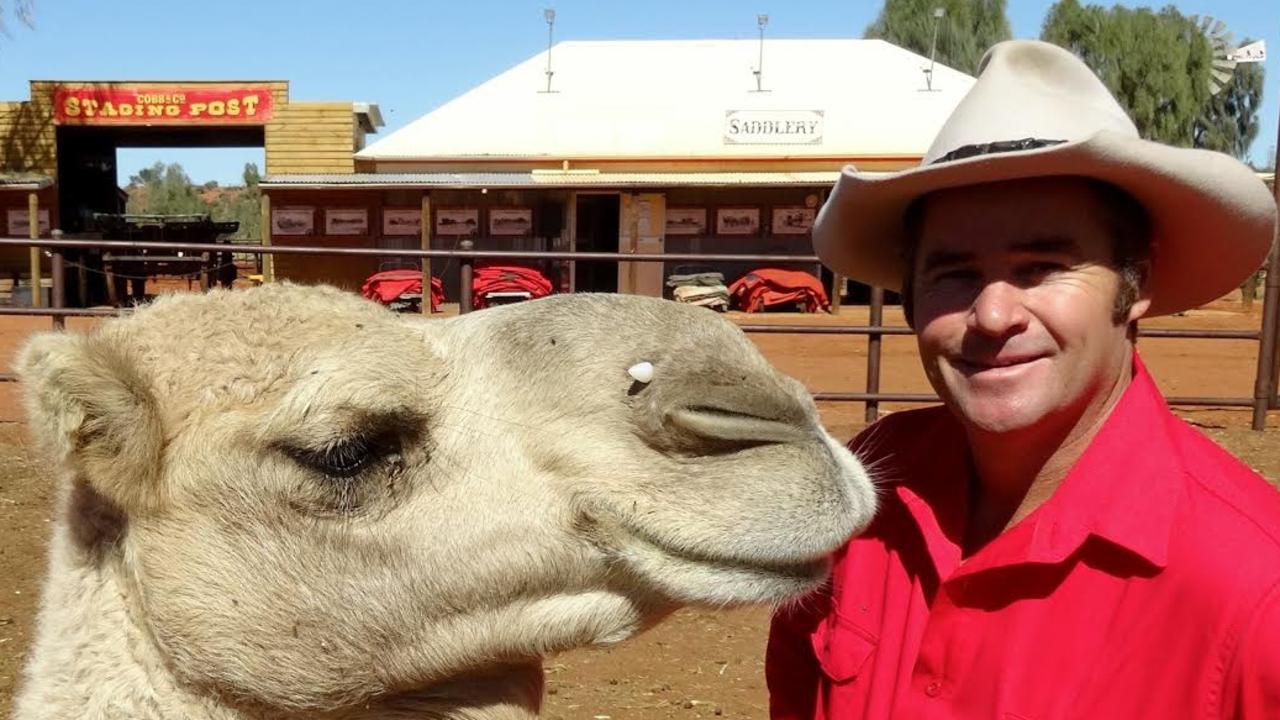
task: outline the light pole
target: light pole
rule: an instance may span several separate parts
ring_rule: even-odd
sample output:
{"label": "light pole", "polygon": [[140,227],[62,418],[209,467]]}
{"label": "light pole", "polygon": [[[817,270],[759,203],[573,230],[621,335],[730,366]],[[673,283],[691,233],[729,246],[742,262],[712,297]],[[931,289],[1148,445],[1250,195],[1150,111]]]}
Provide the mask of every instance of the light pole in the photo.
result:
{"label": "light pole", "polygon": [[929,70],[925,71],[927,87],[927,91],[932,91],[932,82],[934,71],[937,39],[942,18],[946,15],[944,7],[936,7],[933,12],[934,24],[934,28],[933,37],[931,42],[930,61],[930,65]]}
{"label": "light pole", "polygon": [[769,18],[767,14],[758,14],[757,19],[759,31],[759,46],[757,67],[754,72],[757,84],[756,92],[762,92],[763,47],[765,31]]}
{"label": "light pole", "polygon": [[552,8],[546,8],[544,11],[544,19],[548,26],[548,39],[547,62],[545,73],[546,77],[546,93],[552,92],[552,77],[554,73],[551,62],[551,56],[553,41],[553,31],[556,14],[556,11]]}

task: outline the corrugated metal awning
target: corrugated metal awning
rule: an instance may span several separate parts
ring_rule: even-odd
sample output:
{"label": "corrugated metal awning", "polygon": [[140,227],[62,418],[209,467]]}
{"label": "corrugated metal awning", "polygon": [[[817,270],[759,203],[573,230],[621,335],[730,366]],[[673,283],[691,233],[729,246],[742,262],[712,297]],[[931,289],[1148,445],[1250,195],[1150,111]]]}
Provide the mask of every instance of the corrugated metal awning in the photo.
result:
{"label": "corrugated metal awning", "polygon": [[52,177],[46,175],[31,173],[0,173],[0,189],[9,190],[39,190],[53,185],[54,181]]}
{"label": "corrugated metal awning", "polygon": [[269,175],[261,181],[261,186],[268,189],[383,188],[463,189],[502,188],[595,188],[777,186],[816,186],[833,185],[841,173],[837,171],[772,172],[621,173],[586,170],[535,170],[530,172],[455,173],[364,173],[340,174],[287,174]]}

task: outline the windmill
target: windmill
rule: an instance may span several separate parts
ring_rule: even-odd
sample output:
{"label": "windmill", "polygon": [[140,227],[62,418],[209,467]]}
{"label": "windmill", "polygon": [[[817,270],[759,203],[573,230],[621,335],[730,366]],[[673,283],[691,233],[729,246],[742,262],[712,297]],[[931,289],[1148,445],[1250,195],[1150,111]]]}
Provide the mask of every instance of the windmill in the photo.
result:
{"label": "windmill", "polygon": [[1238,61],[1233,56],[1235,49],[1232,34],[1226,31],[1226,25],[1222,20],[1211,17],[1193,15],[1189,19],[1205,36],[1211,47],[1212,59],[1209,76],[1210,93],[1215,95],[1230,83]]}

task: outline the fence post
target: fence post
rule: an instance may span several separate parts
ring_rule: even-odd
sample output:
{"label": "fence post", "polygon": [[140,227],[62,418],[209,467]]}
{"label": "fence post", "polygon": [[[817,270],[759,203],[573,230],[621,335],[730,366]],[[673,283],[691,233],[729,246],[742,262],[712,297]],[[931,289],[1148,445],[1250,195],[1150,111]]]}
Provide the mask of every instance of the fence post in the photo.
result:
{"label": "fence post", "polygon": [[[31,307],[37,308],[43,307],[42,286],[41,249],[33,244],[29,249],[29,266],[31,289]],[[28,217],[29,239],[36,241],[39,237],[39,201],[37,192],[30,192],[28,198]]]}
{"label": "fence post", "polygon": [[[260,244],[265,247],[270,247],[272,243],[272,228],[271,205],[269,194],[263,193],[260,199]],[[262,278],[264,283],[275,282],[274,255],[270,253],[260,254]]]}
{"label": "fence post", "polygon": [[[1265,283],[1264,304],[1254,397],[1254,410],[1252,424],[1254,430],[1265,430],[1267,410],[1280,404],[1276,396],[1280,386],[1280,355],[1277,351],[1277,335],[1280,331],[1280,270],[1280,225],[1276,226],[1267,266]],[[1280,142],[1274,149],[1276,161],[1273,166],[1278,172],[1272,176],[1272,188],[1274,202],[1280,209],[1280,166]],[[1277,133],[1280,138],[1280,127]]]}
{"label": "fence post", "polygon": [[[1269,408],[1273,410],[1280,409],[1280,348],[1278,351],[1273,353],[1274,359],[1271,371],[1270,385],[1271,395]],[[1280,339],[1280,317],[1277,317],[1275,331]]]}
{"label": "fence post", "polygon": [[[473,307],[473,272],[474,258],[465,256],[460,259],[460,297],[459,314],[470,312]],[[459,244],[459,248],[464,251],[471,251],[474,247],[474,241],[464,239]]]}
{"label": "fence post", "polygon": [[[420,220],[420,248],[425,251],[430,249],[430,240],[432,231],[431,218],[431,200],[428,192],[424,191],[421,199]],[[432,273],[430,257],[424,256],[421,259],[422,285],[422,300],[420,308],[423,315],[430,315],[432,311],[432,300],[431,283]]]}
{"label": "fence post", "polygon": [[1273,402],[1277,390],[1274,380],[1274,369],[1276,364],[1277,334],[1280,322],[1277,311],[1280,310],[1280,241],[1274,241],[1267,266],[1261,334],[1255,383],[1252,425],[1252,430],[1264,430],[1266,421],[1266,415]]}
{"label": "fence post", "polygon": [[[882,335],[878,333],[871,333],[868,337],[866,392],[870,394],[876,394],[880,392],[880,370]],[[883,314],[884,290],[879,287],[872,287],[870,291],[869,308],[869,325],[874,328],[882,328]],[[868,424],[877,421],[879,414],[879,400],[867,399],[865,409],[865,420]]]}
{"label": "fence post", "polygon": [[213,286],[213,275],[212,271],[213,261],[213,255],[210,253],[201,253],[201,259],[199,275],[199,282],[201,293],[208,292]]}
{"label": "fence post", "polygon": [[[65,268],[63,250],[53,247],[51,255],[52,295],[51,301],[52,309],[63,309],[66,304]],[[52,325],[55,330],[65,330],[65,315],[53,315],[52,320]],[[61,239],[61,230],[52,230],[53,239]]]}

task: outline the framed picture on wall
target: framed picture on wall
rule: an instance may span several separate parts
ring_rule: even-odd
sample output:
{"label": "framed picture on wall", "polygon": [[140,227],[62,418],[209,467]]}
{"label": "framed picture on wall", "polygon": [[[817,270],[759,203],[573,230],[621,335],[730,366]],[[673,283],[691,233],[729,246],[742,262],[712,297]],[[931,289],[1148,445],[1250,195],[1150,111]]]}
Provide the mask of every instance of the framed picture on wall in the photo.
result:
{"label": "framed picture on wall", "polygon": [[443,236],[464,236],[477,234],[479,226],[479,210],[475,208],[441,208],[436,211],[435,226],[435,234]]}
{"label": "framed picture on wall", "polygon": [[491,208],[488,213],[489,229],[489,234],[495,236],[522,236],[530,234],[533,224],[531,208]]}
{"label": "framed picture on wall", "polygon": [[393,236],[419,236],[421,232],[421,210],[417,208],[385,208],[382,212],[382,231],[384,235]]}
{"label": "framed picture on wall", "polygon": [[[18,238],[24,238],[29,237],[29,211],[25,209],[9,209],[7,213],[7,232],[9,237]],[[39,221],[38,232],[40,236],[47,236],[50,232],[50,215],[48,209],[39,209],[38,214]]]}
{"label": "framed picture on wall", "polygon": [[705,235],[707,231],[707,213],[705,208],[667,208],[665,219],[665,234],[670,235]]}
{"label": "framed picture on wall", "polygon": [[314,230],[314,208],[302,206],[277,207],[271,210],[272,218],[272,235],[288,236],[311,235]]}
{"label": "framed picture on wall", "polygon": [[360,208],[325,209],[325,235],[368,235],[368,209]]}
{"label": "framed picture on wall", "polygon": [[796,235],[807,234],[812,228],[816,214],[816,208],[797,207],[777,207],[772,210],[771,230],[773,235]]}
{"label": "framed picture on wall", "polygon": [[722,235],[754,235],[759,233],[760,227],[760,208],[739,208],[719,208],[716,215],[717,219],[716,233]]}

